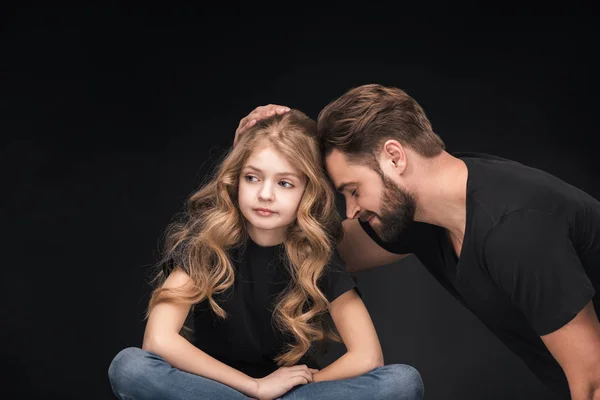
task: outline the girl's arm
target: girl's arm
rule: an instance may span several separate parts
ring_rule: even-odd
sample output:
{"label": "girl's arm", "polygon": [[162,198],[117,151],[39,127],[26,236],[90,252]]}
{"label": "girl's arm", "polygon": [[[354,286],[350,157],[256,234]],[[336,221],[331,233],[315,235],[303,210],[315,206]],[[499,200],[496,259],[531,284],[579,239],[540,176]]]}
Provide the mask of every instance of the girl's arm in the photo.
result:
{"label": "girl's arm", "polygon": [[336,380],[359,376],[373,369],[384,365],[383,354],[378,337],[370,316],[363,302],[354,289],[352,289],[336,298],[330,305],[329,311],[336,327],[347,349],[346,353],[325,368],[313,374],[313,382],[332,380]]}
{"label": "girl's arm", "polygon": [[[260,399],[270,399],[279,397],[295,386],[312,382],[312,375],[306,366],[282,367],[266,377],[255,379],[219,361],[198,348],[182,337],[179,333],[190,310],[190,304],[176,304],[172,302],[161,302],[154,307],[149,316],[144,335],[142,349],[159,355],[175,368],[219,382],[237,390],[250,397]],[[163,286],[169,288],[184,287],[192,282],[189,276],[178,267],[169,275]]]}
{"label": "girl's arm", "polygon": [[[161,302],[154,307],[149,316],[145,330],[142,349],[159,355],[175,368],[219,382],[231,387],[251,397],[256,395],[258,384],[256,380],[241,372],[219,361],[196,347],[178,333],[181,329],[190,310],[190,304],[176,304],[172,302]],[[180,287],[191,283],[189,276],[177,267],[166,280],[163,286],[171,288]]]}

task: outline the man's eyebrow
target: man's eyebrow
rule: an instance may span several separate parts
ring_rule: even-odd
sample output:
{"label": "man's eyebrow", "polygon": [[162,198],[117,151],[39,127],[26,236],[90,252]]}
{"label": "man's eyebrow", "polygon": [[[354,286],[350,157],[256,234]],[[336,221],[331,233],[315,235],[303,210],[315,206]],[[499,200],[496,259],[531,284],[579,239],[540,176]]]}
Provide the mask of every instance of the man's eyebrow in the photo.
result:
{"label": "man's eyebrow", "polygon": [[[277,176],[292,176],[300,180],[301,179],[299,175],[293,172],[280,172],[275,175]],[[246,168],[251,169],[259,173],[260,173],[264,172],[260,169],[251,165],[247,165],[243,168]]]}
{"label": "man's eyebrow", "polygon": [[352,185],[357,184],[357,182],[355,181],[348,181],[350,182],[345,182],[339,185],[337,189],[337,191],[342,192],[344,191],[346,187]]}

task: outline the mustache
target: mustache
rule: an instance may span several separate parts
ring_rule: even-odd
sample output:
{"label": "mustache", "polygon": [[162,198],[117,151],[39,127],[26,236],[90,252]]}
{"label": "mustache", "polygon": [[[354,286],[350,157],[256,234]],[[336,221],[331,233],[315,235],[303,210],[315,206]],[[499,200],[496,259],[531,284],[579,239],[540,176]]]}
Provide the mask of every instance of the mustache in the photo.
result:
{"label": "mustache", "polygon": [[366,211],[364,212],[359,214],[359,219],[364,222],[368,221],[370,217],[377,215],[376,213],[368,211]]}

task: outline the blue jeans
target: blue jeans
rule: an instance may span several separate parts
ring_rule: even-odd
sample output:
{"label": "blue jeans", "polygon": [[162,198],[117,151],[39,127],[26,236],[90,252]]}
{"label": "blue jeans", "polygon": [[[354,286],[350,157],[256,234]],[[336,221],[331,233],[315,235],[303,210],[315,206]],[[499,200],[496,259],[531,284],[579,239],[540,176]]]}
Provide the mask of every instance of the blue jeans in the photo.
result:
{"label": "blue jeans", "polygon": [[[150,399],[173,400],[177,399],[246,400],[247,396],[228,386],[215,381],[174,368],[158,355],[131,346],[119,352],[112,361],[107,372],[114,393],[120,400],[135,400]],[[422,379],[418,371],[409,365],[394,364],[377,368],[360,376],[343,380],[319,382],[297,386],[280,398],[284,400],[294,399],[351,400],[384,400],[388,399],[401,400],[422,399],[424,391]]]}

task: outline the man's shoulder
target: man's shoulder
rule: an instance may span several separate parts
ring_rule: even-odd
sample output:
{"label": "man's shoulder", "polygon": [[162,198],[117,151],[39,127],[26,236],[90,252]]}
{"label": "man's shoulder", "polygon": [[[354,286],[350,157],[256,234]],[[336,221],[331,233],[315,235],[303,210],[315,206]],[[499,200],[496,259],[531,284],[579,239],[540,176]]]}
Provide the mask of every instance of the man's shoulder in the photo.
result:
{"label": "man's shoulder", "polygon": [[515,161],[495,156],[478,153],[460,153],[461,157],[467,164],[469,171],[467,187],[467,196],[474,213],[485,214],[493,225],[497,224],[508,215],[528,211],[551,215],[563,215],[571,213],[578,205],[582,199],[583,193],[573,186],[546,171]]}
{"label": "man's shoulder", "polygon": [[516,161],[506,158],[502,157],[488,153],[481,152],[461,151],[457,151],[455,152],[451,152],[450,154],[455,157],[461,159],[470,159],[491,160],[509,162],[514,162]]}

